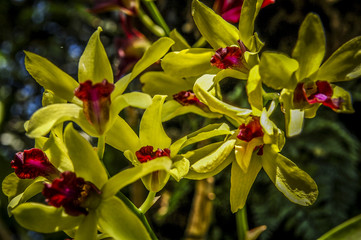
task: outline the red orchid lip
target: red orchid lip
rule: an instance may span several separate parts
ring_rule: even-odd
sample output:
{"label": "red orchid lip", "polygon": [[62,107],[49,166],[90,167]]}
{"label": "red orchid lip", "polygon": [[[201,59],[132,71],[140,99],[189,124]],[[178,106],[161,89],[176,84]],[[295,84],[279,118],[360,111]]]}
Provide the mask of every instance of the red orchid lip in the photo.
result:
{"label": "red orchid lip", "polygon": [[249,142],[254,138],[259,137],[263,137],[264,135],[264,133],[262,127],[260,123],[260,118],[258,117],[253,117],[251,121],[249,121],[246,125],[245,123],[240,126],[239,129],[240,130],[238,136],[237,134],[237,138],[244,141]]}
{"label": "red orchid lip", "polygon": [[247,50],[243,42],[239,41],[238,40],[239,46],[239,47],[234,46],[223,48],[221,48],[217,49],[215,53],[212,57],[210,61],[211,65],[216,67],[220,69],[229,69],[227,68],[239,70],[243,72],[248,72],[249,70],[246,62],[244,56],[244,54]]}
{"label": "red orchid lip", "polygon": [[17,176],[22,179],[34,179],[39,176],[47,177],[48,178],[52,178],[59,175],[59,171],[55,168],[49,160],[44,152],[40,149],[36,148],[33,148],[28,150],[24,150],[24,152],[20,152],[16,153],[14,158],[10,163],[12,168],[14,168],[14,171]]}
{"label": "red orchid lip", "polygon": [[165,156],[170,157],[170,150],[167,148],[163,149],[163,150],[159,148],[155,151],[153,151],[153,146],[145,146],[136,151],[136,156],[141,163],[147,162],[156,158]]}
{"label": "red orchid lip", "polygon": [[110,83],[105,79],[101,83],[97,83],[93,85],[92,81],[88,80],[80,84],[78,88],[76,89],[74,93],[76,97],[83,101],[83,111],[89,123],[91,123],[95,127],[99,134],[103,133],[105,129],[105,126],[109,119],[109,115],[111,100],[110,96],[115,87],[114,84]]}
{"label": "red orchid lip", "polygon": [[87,215],[88,212],[86,208],[85,204],[89,196],[94,195],[99,195],[100,193],[99,189],[95,185],[90,182],[86,181],[82,177],[77,177],[74,172],[68,171],[61,173],[60,177],[53,180],[51,184],[45,183],[42,193],[45,197],[48,204],[58,208],[63,207],[66,213],[72,216],[77,216],[82,214]]}
{"label": "red orchid lip", "polygon": [[294,106],[301,106],[307,103],[311,105],[316,103],[320,103],[334,110],[339,109],[343,101],[343,98],[332,98],[333,94],[333,89],[330,83],[326,81],[315,81],[317,82],[299,83],[294,92]]}

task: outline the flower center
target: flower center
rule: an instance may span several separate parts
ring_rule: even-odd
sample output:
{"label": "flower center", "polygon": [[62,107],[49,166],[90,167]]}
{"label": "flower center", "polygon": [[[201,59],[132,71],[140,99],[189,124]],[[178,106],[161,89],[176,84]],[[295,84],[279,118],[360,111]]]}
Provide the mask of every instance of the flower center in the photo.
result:
{"label": "flower center", "polygon": [[151,160],[156,158],[165,156],[170,157],[170,151],[167,147],[163,150],[158,148],[156,151],[153,151],[153,146],[145,146],[141,148],[139,148],[141,149],[135,152],[136,156],[141,163],[147,162]]}
{"label": "flower center", "polygon": [[244,54],[247,50],[244,44],[240,41],[238,41],[240,47],[233,46],[224,48],[219,48],[212,57],[210,61],[211,65],[216,67],[220,69],[227,69],[229,68],[238,70],[243,72],[247,72],[249,71],[248,66],[245,60],[244,55]]}
{"label": "flower center", "polygon": [[333,93],[333,89],[330,83],[326,81],[318,81],[316,82],[299,83],[296,88],[294,92],[294,105],[300,108],[304,107],[305,103],[311,104],[320,103],[332,109],[339,109],[343,101],[343,98],[332,98]]}
{"label": "flower center", "polygon": [[92,81],[88,80],[80,84],[78,88],[76,89],[74,93],[76,97],[83,101],[83,111],[87,119],[97,130],[99,134],[103,133],[105,129],[105,125],[109,119],[109,110],[111,101],[110,96],[115,87],[114,84],[109,83],[105,78],[101,83],[92,84]]}
{"label": "flower center", "polygon": [[91,198],[97,200],[99,199],[100,191],[93,183],[86,181],[82,178],[76,176],[74,172],[67,171],[62,173],[61,173],[60,177],[53,180],[51,184],[45,183],[42,193],[45,197],[48,204],[58,208],[60,207],[64,207],[66,213],[72,216],[77,216],[81,214],[87,215],[88,211],[87,210],[88,207],[95,207],[89,204],[91,202],[99,202],[97,201],[91,201]]}

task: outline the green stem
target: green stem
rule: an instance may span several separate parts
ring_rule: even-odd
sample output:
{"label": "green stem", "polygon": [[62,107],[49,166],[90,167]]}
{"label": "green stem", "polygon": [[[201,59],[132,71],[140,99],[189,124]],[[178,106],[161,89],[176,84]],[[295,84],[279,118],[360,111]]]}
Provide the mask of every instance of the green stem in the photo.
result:
{"label": "green stem", "polygon": [[138,9],[138,16],[139,18],[146,27],[154,34],[159,37],[162,37],[166,35],[165,31],[159,26],[155,24],[147,14],[146,15],[140,6]]}
{"label": "green stem", "polygon": [[247,231],[249,230],[247,218],[246,207],[241,208],[236,214],[237,232],[238,236],[238,240],[246,240]]}
{"label": "green stem", "polygon": [[192,48],[200,48],[204,47],[207,43],[206,39],[202,36],[197,40],[197,42],[193,44]]}
{"label": "green stem", "polygon": [[146,213],[153,204],[153,202],[155,198],[156,192],[149,191],[148,195],[146,199],[143,204],[139,207],[139,211],[143,213],[144,214]]}
{"label": "green stem", "polygon": [[157,7],[153,1],[145,0],[143,0],[143,3],[147,8],[149,12],[157,24],[161,26],[163,29],[167,37],[168,35],[169,37],[170,30],[167,24],[162,16],[159,11]]}
{"label": "green stem", "polygon": [[117,195],[128,207],[142,222],[150,235],[152,240],[158,240],[157,236],[155,234],[149,224],[144,214],[121,192],[118,192]]}
{"label": "green stem", "polygon": [[110,176],[110,175],[105,165],[103,160],[105,149],[105,135],[102,135],[98,137],[97,149],[97,153],[100,161],[103,165],[104,168],[109,178]]}

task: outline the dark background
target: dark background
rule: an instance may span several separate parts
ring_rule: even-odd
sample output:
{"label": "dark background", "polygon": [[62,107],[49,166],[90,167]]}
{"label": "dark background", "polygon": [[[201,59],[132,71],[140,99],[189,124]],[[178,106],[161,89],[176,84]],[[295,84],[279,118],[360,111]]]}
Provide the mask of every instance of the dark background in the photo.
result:
{"label": "dark background", "polygon": [[[94,5],[91,0],[54,0],[48,1],[0,0],[0,180],[11,172],[10,163],[15,153],[33,147],[34,141],[25,136],[23,125],[35,110],[41,107],[41,89],[25,70],[23,50],[31,51],[47,58],[75,78],[77,74],[77,62],[90,36],[99,24],[103,27],[102,40],[111,62],[116,62],[115,38],[125,36],[120,28],[116,11],[94,15],[86,11]],[[328,109],[321,107],[316,118],[306,120],[303,134],[288,140],[282,153],[312,176],[318,185],[320,194],[315,204],[310,207],[302,207],[291,203],[278,192],[262,170],[251,191],[248,203],[248,212],[250,228],[265,224],[269,227],[260,239],[315,239],[333,227],[352,217],[361,213],[360,148],[360,139],[361,85],[358,79],[350,82],[338,84],[351,92],[356,113],[349,115],[337,114]],[[299,27],[308,12],[314,12],[320,15],[325,30],[327,42],[326,58],[345,42],[361,34],[361,5],[359,0],[277,0],[276,3],[261,10],[256,22],[256,30],[266,44],[264,50],[281,51],[290,55],[295,44]],[[170,196],[169,207],[166,213],[160,216],[156,205],[150,212],[149,220],[160,239],[182,239],[194,191],[194,182],[183,179],[180,183],[170,182],[163,192]],[[228,168],[215,178],[215,188],[214,213],[207,239],[236,239],[236,225],[234,215],[230,213],[229,200],[229,183],[230,169]],[[190,9],[191,1],[172,1],[160,0],[156,2],[171,29],[175,28],[184,35],[191,44],[200,36],[191,19]],[[0,239],[6,240],[15,239],[37,240],[48,239],[66,239],[65,234],[38,234],[22,228],[6,213],[7,198],[1,193]],[[177,118],[164,125],[177,136],[185,135],[189,119],[198,121],[195,115]],[[122,158],[119,152],[107,146],[106,161],[113,174],[128,164],[118,160]],[[134,18],[134,25],[152,41],[157,39]],[[242,92],[227,90],[228,99],[237,99]],[[212,6],[213,1],[204,1],[208,6]],[[229,81],[236,86],[240,83]]]}

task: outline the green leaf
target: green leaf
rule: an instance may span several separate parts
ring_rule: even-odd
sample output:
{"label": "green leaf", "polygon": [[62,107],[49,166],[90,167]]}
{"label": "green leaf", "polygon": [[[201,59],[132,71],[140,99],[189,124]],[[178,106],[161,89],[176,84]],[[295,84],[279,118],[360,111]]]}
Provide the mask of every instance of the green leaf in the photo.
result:
{"label": "green leaf", "polygon": [[233,161],[232,165],[231,174],[231,182],[230,197],[231,211],[234,213],[243,208],[245,204],[250,190],[258,174],[262,167],[260,160],[260,156],[253,156],[246,174],[238,165],[237,161]]}
{"label": "green leaf", "polygon": [[262,111],[263,107],[262,84],[261,77],[259,73],[259,66],[257,65],[250,70],[249,75],[246,86],[249,104],[251,105],[252,111],[255,115],[259,114]]}
{"label": "green leaf", "polygon": [[209,75],[205,74],[196,81],[193,91],[200,100],[207,105],[212,112],[217,112],[226,115],[231,118],[237,121],[239,125],[243,122],[242,118],[246,117],[253,112],[249,109],[240,108],[233,106],[221,101],[214,96],[208,91],[213,85],[213,81],[214,75]]}
{"label": "green leaf", "polygon": [[36,54],[24,50],[25,54],[25,66],[27,70],[34,79],[42,86],[46,89],[50,90],[60,97],[68,101],[72,101],[74,97],[74,90],[80,85],[73,78],[64,72],[46,59]]}
{"label": "green leaf", "polygon": [[193,105],[184,106],[174,100],[171,100],[166,102],[163,106],[162,115],[162,121],[164,122],[176,117],[182,115],[190,113],[193,113],[206,118],[221,118],[222,116],[221,114],[215,113],[209,111],[206,111],[201,108],[197,106]]}
{"label": "green leaf", "polygon": [[141,146],[153,146],[155,149],[160,148],[162,149],[167,148],[171,145],[171,139],[167,135],[163,128],[161,119],[162,113],[162,107],[166,96],[157,95],[153,97],[153,103],[147,108],[142,117],[140,124],[139,137]]}
{"label": "green leaf", "polygon": [[274,151],[271,146],[265,144],[262,159],[262,164],[265,171],[280,192],[281,191],[290,201],[300,205],[307,206],[312,205],[316,201],[318,194],[318,189],[316,184],[312,178],[305,172],[296,166],[292,161],[280,154]]}
{"label": "green leaf", "polygon": [[151,239],[150,235],[145,227],[138,217],[128,208],[124,202],[114,196],[105,200],[103,200],[97,209],[97,214],[99,217],[98,223],[105,233],[109,234],[110,236],[116,240],[129,240],[140,239],[144,240]]}
{"label": "green leaf", "polygon": [[[245,45],[245,46],[253,52],[258,52],[261,48],[255,44],[258,40],[258,36],[254,36],[254,23],[263,2],[262,0],[245,0],[243,3],[239,23],[239,38]],[[263,43],[258,45],[263,46]]]}
{"label": "green leaf", "polygon": [[313,73],[318,70],[321,63],[325,54],[325,37],[324,32],[320,18],[315,14],[311,13],[307,15],[300,28],[297,42],[292,54],[292,57],[298,61],[299,65],[299,69],[297,73],[299,82],[310,76]]}
{"label": "green leaf", "polygon": [[195,163],[191,165],[191,169],[199,173],[206,173],[215,170],[228,156],[232,151],[234,147],[236,140],[232,139],[226,141],[216,150],[210,154],[200,159]]}
{"label": "green leaf", "polygon": [[361,74],[360,68],[361,60],[361,37],[357,37],[344,44],[332,54],[320,68],[315,79],[320,80],[326,80],[332,82],[347,81],[359,77]]}
{"label": "green leaf", "polygon": [[192,15],[198,29],[202,35],[216,51],[219,48],[224,48],[227,46],[238,45],[237,41],[239,40],[238,29],[231,24],[224,20],[221,16],[217,14],[207,6],[197,0],[193,0],[192,5]]}
{"label": "green leaf", "polygon": [[165,73],[171,76],[177,76],[177,78],[198,76],[207,73],[219,72],[219,69],[211,66],[210,61],[215,52],[213,49],[195,48],[190,49],[186,49],[179,52],[172,52],[167,54],[161,61],[161,65]]}
{"label": "green leaf", "polygon": [[114,82],[114,78],[111,66],[104,48],[100,40],[100,34],[102,30],[99,26],[98,29],[94,32],[90,38],[86,47],[79,61],[78,72],[78,79],[80,83],[85,81],[90,80],[94,83],[98,83],[103,81],[105,78],[108,82],[112,83]]}
{"label": "green leaf", "polygon": [[65,230],[69,230],[79,225],[84,217],[83,215],[75,217],[65,214],[62,208],[56,208],[52,206],[47,206],[43,204],[35,203],[23,203],[14,209],[12,212],[17,222],[23,227],[30,230],[43,233],[51,233]]}
{"label": "green leaf", "polygon": [[178,182],[188,173],[190,164],[188,159],[184,158],[181,159],[181,160],[174,162],[172,167],[169,172],[172,177]]}
{"label": "green leaf", "polygon": [[69,157],[72,161],[74,166],[74,170],[78,177],[81,177],[88,181],[92,182],[94,184],[100,189],[104,184],[107,180],[107,174],[98,157],[96,152],[87,140],[83,137],[73,128],[72,124],[68,124],[64,131],[65,144],[68,150]]}
{"label": "green leaf", "polygon": [[97,220],[98,220],[95,212],[93,211],[89,211],[88,215],[86,216],[80,224],[79,227],[76,232],[74,240],[96,240],[97,238]]}
{"label": "green leaf", "polygon": [[336,86],[333,85],[333,92],[332,99],[335,98],[339,98],[343,99],[341,100],[342,102],[340,106],[340,109],[335,109],[336,112],[343,113],[353,113],[355,112],[352,105],[352,100],[351,96],[349,92],[340,87]]}
{"label": "green leaf", "polygon": [[173,29],[170,33],[170,38],[175,42],[173,46],[172,47],[172,51],[182,51],[180,50],[191,48],[191,47],[181,34],[175,29]]}
{"label": "green leaf", "polygon": [[277,89],[287,88],[288,89],[294,89],[297,83],[295,78],[293,76],[294,72],[299,68],[297,61],[282,54],[278,53],[268,52],[264,52],[261,58],[259,68],[259,72],[263,83],[272,88]]}
{"label": "green leaf", "polygon": [[357,240],[361,238],[361,215],[359,215],[354,217],[335,227],[317,239],[319,240]]}
{"label": "green leaf", "polygon": [[101,190],[102,192],[102,199],[106,199],[115,195],[118,191],[124,187],[149,174],[155,171],[164,170],[169,172],[172,163],[170,159],[165,157],[160,157],[162,158],[157,158],[145,163],[143,163],[135,167],[130,168],[122,171],[112,177],[108,181]]}
{"label": "green leaf", "polygon": [[190,82],[177,76],[167,74],[163,72],[148,72],[139,77],[142,84],[142,91],[149,94],[153,96],[158,94],[163,95],[168,95],[167,99],[173,99],[172,96],[177,93],[187,90],[191,90],[193,88],[193,84]]}
{"label": "green leaf", "polygon": [[29,137],[36,138],[46,135],[53,127],[60,123],[67,121],[73,121],[80,125],[83,130],[89,134],[93,136],[98,136],[98,134],[93,127],[86,119],[82,108],[77,105],[73,104],[53,104],[42,108],[38,110],[34,113],[29,121],[25,126],[25,128]]}
{"label": "green leaf", "polygon": [[110,129],[106,132],[106,143],[119,150],[123,152],[127,150],[131,150],[135,152],[137,149],[138,151],[140,145],[138,136],[128,124],[127,122],[118,116],[117,116],[114,123]]}

